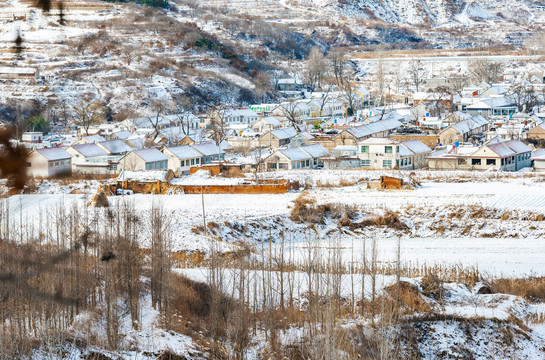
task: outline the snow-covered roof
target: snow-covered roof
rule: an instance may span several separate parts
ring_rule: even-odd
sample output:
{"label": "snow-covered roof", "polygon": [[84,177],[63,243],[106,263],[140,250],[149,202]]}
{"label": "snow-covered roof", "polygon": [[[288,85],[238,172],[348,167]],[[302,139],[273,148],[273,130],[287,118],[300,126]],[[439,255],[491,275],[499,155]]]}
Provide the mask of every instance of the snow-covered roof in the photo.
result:
{"label": "snow-covered roof", "polygon": [[180,146],[167,148],[173,155],[183,160],[183,159],[198,158],[202,156],[200,152],[194,149],[190,146],[188,145],[184,145],[186,146]]}
{"label": "snow-covered roof", "polygon": [[431,148],[430,148],[426,145],[417,139],[411,139],[413,140],[408,140],[401,142],[402,148],[404,147],[408,149],[412,152],[416,154],[424,153],[432,151],[431,150]]}
{"label": "snow-covered roof", "polygon": [[72,157],[68,152],[61,148],[47,148],[43,149],[37,149],[36,152],[37,152],[46,158],[51,161],[69,159]]}
{"label": "snow-covered roof", "polygon": [[357,151],[357,146],[355,145],[337,145],[333,150],[334,152],[351,151]]}
{"label": "snow-covered roof", "polygon": [[518,140],[510,140],[503,143],[505,145],[517,153],[517,154],[522,153],[531,152],[531,148],[530,148],[522,142]]}
{"label": "snow-covered roof", "polygon": [[320,144],[313,144],[311,145],[305,145],[300,148],[309,154],[314,158],[317,158],[330,155],[330,153],[325,147]]}
{"label": "snow-covered roof", "polygon": [[89,135],[91,136],[87,136],[83,137],[83,139],[90,143],[97,143],[107,141],[102,136],[98,135]]}
{"label": "snow-covered roof", "polygon": [[414,151],[413,153],[411,150],[404,146],[400,146],[400,150],[399,153],[400,157],[404,157],[414,155]]}
{"label": "snow-covered roof", "polygon": [[129,152],[133,150],[134,149],[122,141],[120,140],[113,140],[111,141],[107,141],[99,142],[98,144],[103,147],[111,154],[121,154],[125,152]]}
{"label": "snow-covered roof", "polygon": [[141,158],[146,162],[156,162],[168,160],[168,157],[158,150],[154,148],[152,148],[148,149],[134,150],[134,153]]}
{"label": "snow-covered roof", "polygon": [[450,126],[455,129],[462,134],[464,134],[483,126],[485,126],[489,122],[481,116],[479,115],[480,116],[476,116],[460,121]]}
{"label": "snow-covered roof", "polygon": [[145,147],[145,137],[143,136],[137,136],[134,135],[125,140],[126,142],[130,142],[134,148],[141,149]]}
{"label": "snow-covered roof", "polygon": [[363,125],[357,127],[353,127],[346,130],[357,138],[361,138],[366,136],[370,136],[377,133],[385,131],[390,131],[402,126],[402,123],[396,119],[387,119]]}
{"label": "snow-covered roof", "polygon": [[[206,143],[194,145],[191,145],[191,147],[199,152],[203,155],[205,156],[209,156],[218,155],[218,148],[215,143]],[[222,153],[226,152],[225,151],[222,147],[221,152]]]}
{"label": "snow-covered roof", "polygon": [[291,128],[287,128],[272,130],[270,131],[271,135],[272,135],[280,140],[290,139],[294,137],[296,135],[296,131],[294,128],[290,127]]}
{"label": "snow-covered roof", "polygon": [[499,156],[502,157],[506,157],[511,156],[516,154],[515,151],[504,145],[504,143],[497,143],[495,144],[487,145],[490,150],[491,150]]}
{"label": "snow-covered roof", "polygon": [[303,160],[312,158],[312,156],[308,153],[304,151],[300,148],[291,148],[287,149],[284,149],[278,150],[289,159],[293,161]]}
{"label": "snow-covered roof", "polygon": [[540,159],[545,157],[545,148],[541,148],[541,149],[536,150],[531,153],[531,155],[532,159],[539,158],[541,158]]}
{"label": "snow-covered roof", "polygon": [[369,138],[367,139],[362,141],[357,144],[361,145],[398,145],[399,143],[397,141],[385,138]]}
{"label": "snow-covered roof", "polygon": [[83,156],[87,158],[91,157],[108,155],[108,154],[105,150],[94,143],[93,143],[88,144],[74,145],[71,147],[78,152]]}
{"label": "snow-covered roof", "polygon": [[252,117],[258,117],[258,114],[252,110],[248,108],[238,108],[234,109],[228,109],[225,114],[225,116],[233,116]]}
{"label": "snow-covered roof", "polygon": [[118,138],[122,140],[125,140],[129,138],[132,134],[128,131],[118,131],[111,134],[114,135]]}
{"label": "snow-covered roof", "polygon": [[282,122],[277,119],[278,118],[268,116],[270,117],[265,117],[259,120],[262,121],[263,121],[272,126],[281,126],[282,124]]}
{"label": "snow-covered roof", "polygon": [[477,103],[476,104],[468,105],[467,108],[469,110],[474,109],[472,110],[479,109],[489,109],[514,106],[514,102],[510,98],[506,97],[492,97],[494,98],[483,99]]}

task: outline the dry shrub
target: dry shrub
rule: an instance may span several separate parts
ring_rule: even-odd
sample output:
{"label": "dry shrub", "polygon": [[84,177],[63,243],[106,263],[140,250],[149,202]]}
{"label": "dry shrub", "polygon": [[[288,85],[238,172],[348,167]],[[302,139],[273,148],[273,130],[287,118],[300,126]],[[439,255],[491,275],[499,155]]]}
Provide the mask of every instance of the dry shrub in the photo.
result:
{"label": "dry shrub", "polygon": [[210,231],[211,233],[215,234],[219,231],[220,227],[220,225],[218,223],[211,221],[207,223],[207,227]]}
{"label": "dry shrub", "polygon": [[171,274],[171,293],[172,309],[176,317],[182,321],[172,321],[172,329],[185,334],[188,327],[198,331],[200,321],[209,315],[211,299],[211,292],[210,288],[207,284],[193,281],[183,275]]}
{"label": "dry shrub", "polygon": [[428,297],[438,300],[442,299],[444,295],[444,289],[442,280],[438,276],[434,274],[428,274],[422,278],[421,282],[422,294]]}
{"label": "dry shrub", "polygon": [[169,350],[165,350],[161,352],[161,353],[157,358],[157,360],[184,360],[188,359],[184,356],[181,356],[172,352]]}
{"label": "dry shrub", "polygon": [[399,299],[400,303],[403,307],[402,311],[406,314],[419,313],[428,313],[433,311],[427,301],[423,298],[419,290],[416,286],[404,281],[400,281],[398,284],[394,284],[389,286],[385,288],[386,293],[388,293],[390,297],[396,297],[399,291]]}
{"label": "dry shrub", "polygon": [[399,214],[390,210],[387,210],[384,215],[376,215],[375,217],[362,220],[361,222],[354,222],[350,220],[348,216],[343,216],[343,218],[339,221],[339,225],[342,226],[348,227],[352,229],[362,229],[368,227],[386,227],[391,228],[397,230],[407,230],[408,226],[403,222],[399,219]]}
{"label": "dry shrub", "polygon": [[316,205],[316,200],[308,198],[300,197],[295,200],[290,217],[291,220],[299,224],[303,223],[318,224],[325,224],[325,220],[328,218],[336,219],[344,217],[354,212],[353,208],[344,205],[328,203],[319,205]]}
{"label": "dry shrub", "polygon": [[91,352],[81,357],[85,360],[111,360],[112,358],[104,354],[92,351]]}
{"label": "dry shrub", "polygon": [[545,277],[530,277],[532,278],[520,279],[495,279],[490,281],[490,288],[496,293],[504,293],[519,296],[529,301],[536,302],[541,301],[545,301]]}
{"label": "dry shrub", "polygon": [[205,232],[205,228],[204,227],[199,225],[200,226],[194,226],[191,230],[191,232],[197,235],[203,234]]}

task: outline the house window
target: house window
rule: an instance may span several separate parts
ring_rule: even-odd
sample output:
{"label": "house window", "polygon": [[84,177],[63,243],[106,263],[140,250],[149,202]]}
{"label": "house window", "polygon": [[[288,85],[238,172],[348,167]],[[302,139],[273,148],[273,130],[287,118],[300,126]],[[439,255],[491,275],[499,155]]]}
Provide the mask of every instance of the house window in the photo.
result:
{"label": "house window", "polygon": [[385,146],[385,153],[392,153],[392,146]]}
{"label": "house window", "polygon": [[195,165],[195,159],[191,159],[191,165]]}
{"label": "house window", "polygon": [[396,146],[396,153],[399,153],[399,146]]}
{"label": "house window", "polygon": [[369,153],[369,146],[361,146],[361,149],[362,153]]}
{"label": "house window", "polygon": [[408,165],[411,165],[411,158],[406,159],[408,160]]}
{"label": "house window", "polygon": [[308,167],[310,164],[310,160],[306,160],[306,166]]}
{"label": "house window", "polygon": [[501,160],[501,166],[504,166],[505,164],[505,160],[503,157]]}
{"label": "house window", "polygon": [[494,159],[486,159],[486,165],[496,165],[496,160]]}
{"label": "house window", "polygon": [[458,162],[459,165],[466,164],[466,159],[460,158],[459,157]]}
{"label": "house window", "polygon": [[271,166],[272,169],[277,169],[277,163],[272,163]]}
{"label": "house window", "polygon": [[481,165],[481,159],[472,159],[472,165]]}
{"label": "house window", "polygon": [[196,158],[198,159],[195,159],[195,163],[198,164],[200,163],[200,158]]}
{"label": "house window", "polygon": [[361,160],[361,166],[364,167],[370,167],[370,160]]}
{"label": "house window", "polygon": [[146,163],[145,166],[145,170],[151,170],[152,166],[152,164],[150,163]]}
{"label": "house window", "polygon": [[181,165],[179,166],[184,167],[185,165],[185,160],[182,160],[181,163]]}
{"label": "house window", "polygon": [[390,160],[383,160],[383,168],[391,168],[392,166],[392,161]]}

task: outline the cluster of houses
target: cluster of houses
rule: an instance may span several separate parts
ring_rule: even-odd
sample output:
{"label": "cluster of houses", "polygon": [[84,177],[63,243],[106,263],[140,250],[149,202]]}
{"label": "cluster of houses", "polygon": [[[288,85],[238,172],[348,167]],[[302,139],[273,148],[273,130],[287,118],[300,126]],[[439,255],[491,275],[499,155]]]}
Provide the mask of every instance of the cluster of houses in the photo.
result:
{"label": "cluster of houses", "polygon": [[[415,170],[425,168],[432,170],[483,170],[516,171],[532,167],[537,171],[545,171],[545,151],[539,148],[545,144],[545,114],[539,111],[544,102],[543,91],[534,90],[531,102],[521,103],[518,93],[512,91],[513,86],[525,88],[544,84],[545,74],[539,67],[533,67],[525,77],[511,79],[510,83],[467,85],[461,91],[445,96],[430,88],[434,85],[448,86],[448,79],[429,78],[426,83],[430,86],[429,92],[418,92],[401,103],[373,107],[369,92],[362,88],[355,89],[350,96],[343,92],[311,93],[304,99],[296,99],[276,104],[258,104],[245,108],[224,108],[205,114],[188,113],[129,119],[119,123],[107,123],[80,130],[73,139],[45,137],[40,133],[24,133],[20,143],[32,149],[28,162],[30,174],[34,176],[51,176],[68,172],[88,174],[115,174],[124,169],[148,171],[170,169],[178,176],[189,174],[192,167],[221,162],[234,162],[248,169],[271,171],[292,169],[388,169]],[[224,132],[220,146],[211,139],[211,124],[222,121]],[[256,156],[237,156],[242,150],[253,152]]]}

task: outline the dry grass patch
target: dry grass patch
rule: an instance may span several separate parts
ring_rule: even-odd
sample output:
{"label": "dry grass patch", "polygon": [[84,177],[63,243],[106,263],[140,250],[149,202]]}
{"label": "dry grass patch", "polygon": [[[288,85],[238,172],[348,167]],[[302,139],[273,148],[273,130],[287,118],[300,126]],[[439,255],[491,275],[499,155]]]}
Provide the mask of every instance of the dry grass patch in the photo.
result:
{"label": "dry grass patch", "polygon": [[541,302],[545,301],[545,277],[531,277],[533,278],[519,279],[495,279],[490,281],[490,286],[493,292],[509,294],[519,296],[531,302]]}
{"label": "dry grass patch", "polygon": [[368,227],[386,227],[391,228],[397,230],[408,230],[408,226],[403,222],[399,219],[399,213],[387,210],[384,215],[377,215],[371,218],[365,219],[359,222],[353,222],[346,213],[345,213],[339,222],[339,226],[348,227],[352,229],[362,229]]}

